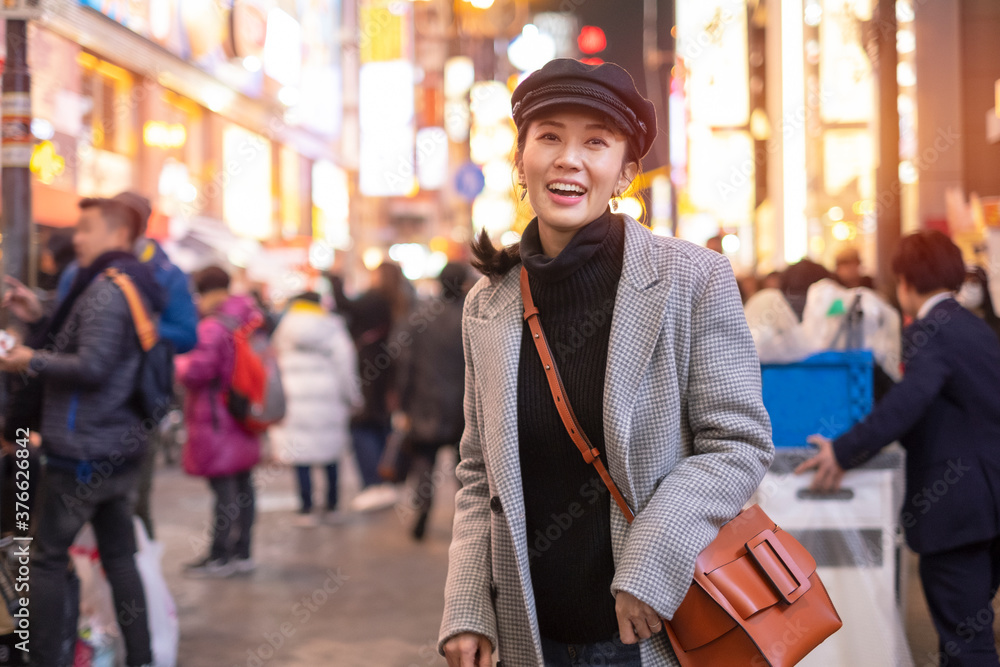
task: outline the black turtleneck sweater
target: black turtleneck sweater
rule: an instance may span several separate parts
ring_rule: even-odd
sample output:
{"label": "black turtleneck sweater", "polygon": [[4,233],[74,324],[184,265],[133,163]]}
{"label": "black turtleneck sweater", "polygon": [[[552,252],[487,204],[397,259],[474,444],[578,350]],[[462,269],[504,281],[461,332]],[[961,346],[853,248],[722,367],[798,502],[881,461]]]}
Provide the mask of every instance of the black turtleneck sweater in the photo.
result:
{"label": "black turtleneck sweater", "polygon": [[[610,587],[614,573],[610,525],[610,495],[591,464],[586,464],[560,419],[527,324],[523,328],[518,375],[518,428],[530,567],[541,636],[563,643],[594,643],[611,638],[618,628]],[[542,252],[536,220],[528,225],[521,240],[520,255],[529,275],[532,296],[572,407],[586,433],[606,464],[603,410],[603,395],[612,315],[623,262],[625,228],[622,219],[608,212],[579,231],[559,255],[551,259]]]}

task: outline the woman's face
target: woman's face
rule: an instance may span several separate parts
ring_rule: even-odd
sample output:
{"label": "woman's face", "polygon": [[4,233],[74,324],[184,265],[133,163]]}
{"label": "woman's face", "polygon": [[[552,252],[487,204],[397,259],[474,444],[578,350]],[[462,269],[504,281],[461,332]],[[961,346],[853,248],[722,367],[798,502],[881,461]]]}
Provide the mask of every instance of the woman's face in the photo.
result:
{"label": "woman's face", "polygon": [[626,189],[636,171],[636,163],[625,164],[627,138],[608,126],[599,114],[581,110],[564,110],[542,115],[531,121],[527,129],[524,147],[517,161],[519,179],[526,185],[531,204],[538,218],[539,224],[563,233],[576,231],[601,215],[616,192],[621,193]]}

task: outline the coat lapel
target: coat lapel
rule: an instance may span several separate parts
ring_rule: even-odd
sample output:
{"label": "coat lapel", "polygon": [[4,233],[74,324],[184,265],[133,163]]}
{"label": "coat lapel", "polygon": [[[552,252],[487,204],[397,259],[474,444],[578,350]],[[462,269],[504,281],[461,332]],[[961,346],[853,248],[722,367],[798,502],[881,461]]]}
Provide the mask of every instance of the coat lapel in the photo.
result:
{"label": "coat lapel", "polygon": [[604,415],[606,446],[610,472],[633,511],[637,511],[628,458],[635,399],[659,338],[671,285],[669,274],[656,264],[654,243],[649,231],[631,218],[626,216],[624,261],[612,320],[604,394]]}
{"label": "coat lapel", "polygon": [[523,493],[521,480],[517,412],[517,382],[523,324],[522,307],[518,285],[518,270],[511,270],[498,286],[481,312],[481,318],[467,318],[468,335],[472,345],[472,353],[477,375],[491,380],[478,386],[483,411],[484,445],[490,448],[485,452],[493,478],[493,483],[499,495],[516,544],[526,546]]}

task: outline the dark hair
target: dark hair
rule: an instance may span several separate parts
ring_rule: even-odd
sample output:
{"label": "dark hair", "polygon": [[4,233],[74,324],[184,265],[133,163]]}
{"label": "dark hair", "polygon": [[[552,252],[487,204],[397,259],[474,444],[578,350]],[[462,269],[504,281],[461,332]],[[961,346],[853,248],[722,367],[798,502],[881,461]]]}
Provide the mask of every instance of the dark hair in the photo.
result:
{"label": "dark hair", "polygon": [[373,271],[379,275],[379,282],[375,292],[384,298],[390,306],[393,325],[403,321],[409,313],[414,299],[414,289],[396,262],[384,261]]}
{"label": "dark hair", "polygon": [[853,247],[846,247],[837,254],[835,260],[835,265],[838,267],[849,264],[860,265],[861,263],[860,255],[857,249]]}
{"label": "dark hair", "polygon": [[57,231],[50,235],[46,244],[47,249],[51,255],[59,273],[75,259],[75,252],[72,239],[72,234],[61,231]]}
{"label": "dark hair", "polygon": [[192,279],[195,292],[200,295],[213,291],[221,289],[228,289],[230,284],[230,276],[225,270],[218,266],[214,265],[203,269],[194,274]]}
{"label": "dark hair", "polygon": [[891,265],[892,271],[915,289],[918,294],[926,294],[943,289],[955,291],[960,288],[965,279],[966,272],[960,249],[942,232],[935,230],[926,230],[912,234],[901,239]]}
{"label": "dark hair", "polygon": [[304,301],[319,304],[321,303],[321,297],[317,292],[313,291],[307,291],[297,295],[292,298],[292,301]]}
{"label": "dark hair", "polygon": [[[520,262],[519,242],[500,248],[495,247],[484,228],[472,241],[471,248],[474,257],[471,261],[471,265],[493,281],[501,277]],[[633,182],[637,179],[641,170],[641,160],[635,137],[610,115],[587,107],[582,107],[589,113],[596,114],[604,124],[626,137],[626,149],[622,166],[632,162],[636,164],[638,170]],[[519,156],[523,153],[527,139],[527,130],[534,119],[530,118],[518,131],[515,156]]]}
{"label": "dark hair", "polygon": [[794,264],[790,265],[781,273],[780,288],[800,321],[803,316],[808,289],[813,284],[824,279],[833,278],[833,274],[817,263],[807,259],[804,259]]}
{"label": "dark hair", "polygon": [[503,276],[512,268],[521,262],[519,243],[515,243],[508,246],[498,248],[494,246],[485,227],[470,245],[474,256],[471,262],[472,266],[493,281]]}
{"label": "dark hair", "polygon": [[138,213],[131,207],[120,201],[106,198],[89,197],[80,200],[78,205],[81,210],[86,210],[94,208],[99,209],[102,218],[110,229],[116,229],[124,226],[128,231],[130,243],[134,243],[141,233],[144,225]]}
{"label": "dark hair", "polygon": [[464,287],[469,278],[469,270],[466,264],[459,262],[449,262],[441,271],[438,278],[442,288],[442,296],[453,298],[461,297],[464,293]]}

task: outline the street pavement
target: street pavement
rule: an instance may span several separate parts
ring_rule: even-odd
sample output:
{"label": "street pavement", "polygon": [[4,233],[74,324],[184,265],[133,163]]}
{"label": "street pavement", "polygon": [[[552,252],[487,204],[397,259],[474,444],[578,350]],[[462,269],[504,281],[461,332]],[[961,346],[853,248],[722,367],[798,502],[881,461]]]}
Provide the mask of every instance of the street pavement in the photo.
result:
{"label": "street pavement", "polygon": [[[363,514],[348,513],[335,524],[306,529],[293,524],[298,503],[291,469],[265,465],[256,471],[258,513],[253,538],[253,557],[259,565],[254,573],[222,579],[190,579],[183,574],[183,564],[201,556],[206,549],[212,497],[205,480],[187,477],[176,468],[162,468],[157,474],[154,491],[154,519],[157,540],[164,544],[163,570],[177,607],[180,624],[179,667],[316,667],[320,665],[410,667],[444,664],[435,649],[441,615],[454,490],[453,478],[444,480],[423,543],[414,542],[409,533],[412,517],[406,501],[395,508]],[[340,506],[346,507],[359,486],[353,465],[343,465]],[[316,494],[325,493],[325,478],[322,483]]]}
{"label": "street pavement", "polygon": [[[253,540],[257,571],[224,579],[190,579],[183,574],[183,564],[201,556],[206,549],[212,499],[205,480],[187,477],[175,467],[160,467],[154,487],[154,515],[158,540],[164,545],[163,570],[177,606],[180,625],[179,667],[421,667],[445,664],[436,652],[436,640],[442,609],[455,482],[445,471],[453,464],[450,452],[429,483],[436,487],[435,503],[425,540],[417,543],[408,534],[412,518],[406,499],[394,508],[368,513],[345,512],[335,522],[308,529],[293,524],[298,503],[291,469],[264,465],[256,471],[258,513]],[[907,553],[909,575],[905,583],[905,623],[912,656],[916,667],[937,666],[936,639],[921,592],[913,555]],[[358,488],[356,468],[350,459],[341,466],[341,506],[346,508]],[[322,482],[315,494],[326,493]]]}

